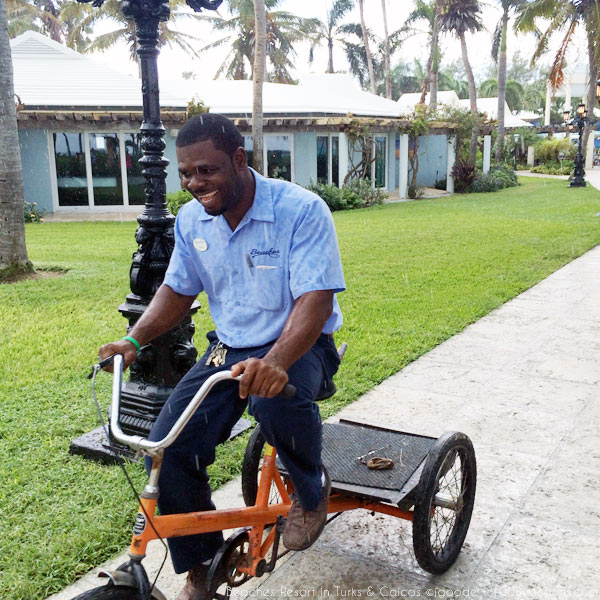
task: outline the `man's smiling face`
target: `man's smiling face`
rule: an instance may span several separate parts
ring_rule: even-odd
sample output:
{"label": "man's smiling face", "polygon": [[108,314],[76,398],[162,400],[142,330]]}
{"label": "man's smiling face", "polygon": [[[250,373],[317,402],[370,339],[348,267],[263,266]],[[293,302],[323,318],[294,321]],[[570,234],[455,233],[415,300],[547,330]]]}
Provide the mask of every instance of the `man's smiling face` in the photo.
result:
{"label": "man's smiling face", "polygon": [[197,141],[190,145],[176,148],[178,166],[182,188],[187,189],[202,205],[207,213],[214,216],[224,214],[237,208],[243,199],[243,182],[240,169],[248,169],[243,149],[238,148],[232,158],[225,152],[216,148],[211,140]]}

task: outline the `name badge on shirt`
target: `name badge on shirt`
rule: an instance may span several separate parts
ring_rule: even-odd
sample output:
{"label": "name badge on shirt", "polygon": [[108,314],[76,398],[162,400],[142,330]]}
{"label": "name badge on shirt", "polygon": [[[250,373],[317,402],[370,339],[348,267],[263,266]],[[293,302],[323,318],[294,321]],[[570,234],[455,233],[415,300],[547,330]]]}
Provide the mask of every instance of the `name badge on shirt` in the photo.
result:
{"label": "name badge on shirt", "polygon": [[192,241],[194,246],[198,251],[203,252],[207,250],[208,246],[207,242],[204,239],[200,238],[196,238]]}

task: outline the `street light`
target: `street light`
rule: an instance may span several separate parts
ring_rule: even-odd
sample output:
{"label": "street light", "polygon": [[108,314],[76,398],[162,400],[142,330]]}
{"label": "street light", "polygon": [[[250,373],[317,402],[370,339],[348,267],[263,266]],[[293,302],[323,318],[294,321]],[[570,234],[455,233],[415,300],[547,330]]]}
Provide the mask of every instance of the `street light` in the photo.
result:
{"label": "street light", "polygon": [[[170,15],[169,0],[125,0],[119,3],[125,18],[134,21],[141,69],[143,108],[143,121],[140,129],[143,155],[140,161],[145,179],[145,204],[143,213],[137,218],[139,225],[134,236],[138,245],[130,270],[130,282],[131,292],[119,309],[131,328],[143,313],[162,283],[174,246],[174,216],[169,212],[166,202],[166,168],[170,162],[164,157],[165,143],[163,139],[165,132],[160,113],[157,59],[159,52],[159,24],[168,20]],[[141,348],[136,362],[131,365],[130,378],[123,386],[119,422],[125,432],[146,437],[162,406],[177,383],[194,364],[198,355],[192,341],[194,325],[190,317],[198,310],[199,304],[195,302],[188,314],[178,326]],[[185,0],[196,13],[203,9],[216,10],[223,0]],[[92,443],[89,453],[81,446],[83,454],[98,457],[102,452]],[[101,7],[105,0],[78,0],[84,3],[92,2],[94,7]]]}
{"label": "street light", "polygon": [[574,162],[574,170],[568,187],[572,188],[577,187],[586,187],[584,164],[585,162],[582,150],[582,144],[583,134],[587,120],[587,113],[585,104],[581,103],[577,106],[575,117],[568,126],[570,132],[577,128],[579,134],[578,143],[578,150]]}

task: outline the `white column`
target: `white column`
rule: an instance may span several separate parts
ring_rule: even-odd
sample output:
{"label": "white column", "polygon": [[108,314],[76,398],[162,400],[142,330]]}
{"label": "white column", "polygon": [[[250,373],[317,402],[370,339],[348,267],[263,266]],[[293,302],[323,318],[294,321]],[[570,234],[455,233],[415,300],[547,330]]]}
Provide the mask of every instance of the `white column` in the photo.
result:
{"label": "white column", "polygon": [[547,84],[546,95],[545,115],[544,120],[544,125],[549,127],[551,118],[551,103],[552,99],[551,88],[550,84]]}
{"label": "white column", "polygon": [[447,135],[447,173],[446,190],[450,193],[454,193],[454,180],[451,174],[453,166],[454,166],[456,157],[456,136],[452,135]]}
{"label": "white column", "polygon": [[596,130],[592,130],[589,135],[588,140],[587,148],[585,152],[585,169],[589,170],[593,168],[594,145],[595,131]]}
{"label": "white column", "polygon": [[483,159],[483,173],[489,173],[491,161],[491,135],[484,135]]}
{"label": "white column", "polygon": [[348,152],[348,141],[347,137],[344,133],[340,133],[339,136],[339,186],[341,187],[348,172],[348,165],[349,161]]}
{"label": "white column", "polygon": [[527,156],[527,165],[530,166],[534,166],[535,162],[535,148],[534,146],[530,146],[528,147]]}
{"label": "white column", "polygon": [[408,158],[409,138],[409,134],[400,134],[399,161],[399,197],[405,200],[408,196],[408,172],[409,162]]}
{"label": "white column", "polygon": [[572,108],[571,101],[572,103],[572,98],[571,85],[568,76],[567,79],[566,83],[564,87],[565,91],[565,110],[571,110]]}

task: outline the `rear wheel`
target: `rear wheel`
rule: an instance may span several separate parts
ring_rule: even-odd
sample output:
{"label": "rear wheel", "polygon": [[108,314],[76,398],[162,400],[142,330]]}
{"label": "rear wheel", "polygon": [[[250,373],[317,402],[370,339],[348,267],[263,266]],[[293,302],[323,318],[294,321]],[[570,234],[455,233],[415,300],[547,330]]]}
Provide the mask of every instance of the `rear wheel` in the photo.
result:
{"label": "rear wheel", "polygon": [[455,432],[445,434],[437,440],[428,455],[419,482],[413,516],[413,547],[419,565],[426,571],[436,574],[445,572],[455,561],[462,547],[469,525],[474,504],[476,484],[476,464],[475,455],[471,441],[465,434]]}

